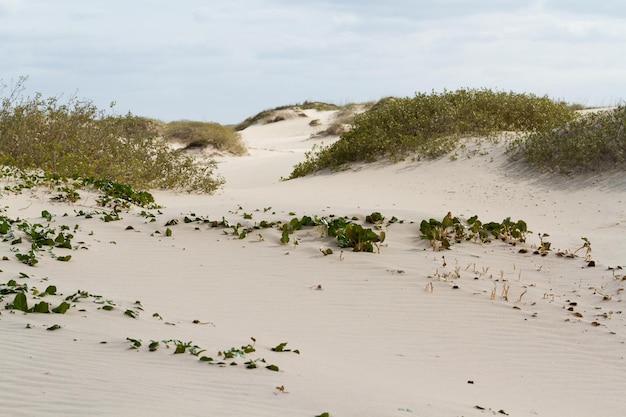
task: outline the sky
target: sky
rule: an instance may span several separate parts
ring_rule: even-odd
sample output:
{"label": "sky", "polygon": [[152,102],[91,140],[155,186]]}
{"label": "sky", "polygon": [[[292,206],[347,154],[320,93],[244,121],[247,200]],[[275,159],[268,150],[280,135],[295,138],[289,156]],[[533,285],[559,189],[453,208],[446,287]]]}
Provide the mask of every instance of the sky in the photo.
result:
{"label": "sky", "polygon": [[185,119],[233,124],[266,109],[309,101],[323,101],[341,105],[377,100],[386,96],[410,97],[418,93],[474,87],[533,94],[590,106],[612,106],[626,100],[626,2],[619,0],[512,0],[372,0],[105,0],[0,0],[0,79],[6,87],[0,93],[4,98],[18,79],[27,75],[24,94],[84,98],[105,109],[115,101],[114,113],[131,113],[166,121]]}

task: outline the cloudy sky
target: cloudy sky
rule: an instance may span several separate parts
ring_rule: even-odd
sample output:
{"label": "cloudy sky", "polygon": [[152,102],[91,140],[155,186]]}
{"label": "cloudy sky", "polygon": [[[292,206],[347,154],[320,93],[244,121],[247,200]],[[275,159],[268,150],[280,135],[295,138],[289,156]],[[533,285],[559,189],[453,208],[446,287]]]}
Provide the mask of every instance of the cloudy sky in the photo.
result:
{"label": "cloudy sky", "polygon": [[385,96],[411,96],[416,93],[471,87],[530,93],[591,106],[615,105],[626,99],[626,2],[619,0],[476,0],[471,2],[460,0],[109,0],[0,0],[0,78],[6,86],[21,76],[28,76],[26,93],[50,96],[77,94],[104,108],[116,100],[116,111],[167,120],[187,119],[235,123],[268,108],[312,99],[342,104],[375,100]]}

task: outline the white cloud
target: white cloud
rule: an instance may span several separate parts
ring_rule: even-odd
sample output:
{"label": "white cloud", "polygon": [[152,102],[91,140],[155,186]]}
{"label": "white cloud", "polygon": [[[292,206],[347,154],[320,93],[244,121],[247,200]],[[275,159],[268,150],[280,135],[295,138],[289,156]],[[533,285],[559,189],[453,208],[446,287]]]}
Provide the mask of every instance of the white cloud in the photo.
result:
{"label": "white cloud", "polygon": [[20,0],[0,0],[0,18],[6,17],[10,14],[16,12],[19,8],[20,4]]}
{"label": "white cloud", "polygon": [[536,0],[528,3],[485,0],[470,2],[458,0],[428,1],[390,0],[386,1],[346,0],[296,2],[284,0],[198,1],[106,1],[76,2],[68,0],[23,2],[0,0],[0,56],[6,57],[0,79],[29,75],[28,88],[49,95],[76,91],[105,105],[114,100],[136,113],[165,119],[192,118],[236,122],[266,107],[310,99],[352,101],[376,99],[386,95],[411,95],[416,91],[462,87],[495,87],[577,98],[582,96],[594,101],[614,99],[614,91],[624,91],[626,83],[619,74],[626,70],[626,59],[617,53],[626,41],[626,12],[620,2],[607,2],[600,5],[578,1]]}

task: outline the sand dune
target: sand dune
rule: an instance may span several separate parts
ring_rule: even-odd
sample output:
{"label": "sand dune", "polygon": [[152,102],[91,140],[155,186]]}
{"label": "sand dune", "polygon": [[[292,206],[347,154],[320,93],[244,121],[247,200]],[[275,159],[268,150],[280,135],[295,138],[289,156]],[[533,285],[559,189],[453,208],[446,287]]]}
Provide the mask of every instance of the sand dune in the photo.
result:
{"label": "sand dune", "polygon": [[[76,249],[54,249],[54,255],[72,254],[70,262],[59,262],[45,251],[34,268],[18,262],[7,243],[3,244],[2,289],[10,279],[29,286],[29,306],[44,299],[55,306],[75,293],[65,315],[0,311],[0,344],[4,366],[0,383],[0,409],[3,415],[22,416],[114,415],[245,416],[315,416],[327,411],[332,416],[622,416],[626,408],[626,312],[622,313],[626,259],[626,182],[622,173],[572,179],[529,173],[506,162],[504,142],[483,147],[474,154],[423,162],[383,163],[289,181],[280,181],[314,144],[335,139],[310,138],[321,127],[308,125],[314,117],[327,124],[333,112],[308,111],[306,117],[250,127],[242,133],[251,155],[219,158],[219,170],[228,184],[214,197],[155,191],[160,210],[151,210],[155,221],[137,208],[121,213],[121,221],[103,222],[98,214],[89,219],[76,213],[97,211],[96,195],[81,191],[82,199],[73,204],[50,201],[50,189],[1,193],[7,216],[44,224],[42,209],[54,215],[50,226],[69,225]],[[249,225],[263,221],[286,221],[303,215],[364,217],[374,211],[404,221],[386,225],[386,239],[377,254],[343,251],[313,226],[294,233],[300,243],[281,245],[279,228],[259,229],[240,240],[229,228],[211,228],[205,219]],[[448,212],[466,218],[477,214],[482,221],[525,220],[533,233],[523,245],[461,243],[444,252],[433,252],[428,242],[420,240],[419,221],[433,217],[440,219]],[[593,268],[580,256],[571,260],[554,253],[580,248],[584,236],[592,243]],[[536,233],[549,233],[553,251],[545,257],[531,254],[540,241]],[[58,293],[35,301],[31,288],[40,290],[55,284]],[[222,366],[198,360],[204,356],[226,363]],[[189,344],[184,353],[175,355],[177,344]],[[288,352],[271,351],[285,341]],[[324,257],[319,248],[332,248],[333,254]],[[256,360],[257,369],[246,369],[246,362]],[[4,296],[2,306],[13,301],[12,294]],[[151,341],[159,342],[155,352],[148,350]],[[137,350],[127,338],[143,342]],[[256,350],[238,357],[246,346]],[[276,364],[278,372],[264,368]]]}

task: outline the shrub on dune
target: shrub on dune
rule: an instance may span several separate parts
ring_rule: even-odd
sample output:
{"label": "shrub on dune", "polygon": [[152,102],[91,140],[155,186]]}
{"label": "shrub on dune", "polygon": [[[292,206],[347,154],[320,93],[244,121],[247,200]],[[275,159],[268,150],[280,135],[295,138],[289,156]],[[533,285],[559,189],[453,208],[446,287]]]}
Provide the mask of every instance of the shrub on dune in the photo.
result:
{"label": "shrub on dune", "polygon": [[575,117],[574,111],[564,103],[557,103],[548,98],[525,94],[498,92],[483,90],[458,90],[454,92],[419,94],[412,98],[386,98],[375,105],[368,111],[356,116],[351,130],[341,135],[340,140],[331,145],[309,152],[306,156],[306,160],[295,166],[290,178],[300,177],[319,170],[327,169],[336,170],[355,162],[371,162],[386,158],[393,161],[400,160],[410,155],[429,158],[442,156],[454,149],[459,138],[465,136],[490,135],[503,131],[542,131],[566,123]]}
{"label": "shrub on dune", "polygon": [[163,139],[159,138],[154,122],[129,114],[122,116],[108,115],[90,102],[79,100],[73,97],[63,103],[57,98],[43,98],[40,94],[26,98],[20,96],[23,78],[7,99],[3,98],[0,110],[0,164],[13,166],[22,169],[40,169],[47,173],[64,177],[95,177],[128,184],[138,188],[159,188],[206,192],[213,192],[223,184],[223,179],[214,175],[215,161],[200,164],[192,158],[171,149]]}
{"label": "shrub on dune", "polygon": [[530,165],[546,171],[565,173],[571,173],[597,171],[609,169],[626,169],[626,106],[622,105],[612,110],[593,112],[582,115],[575,120],[557,129],[536,132],[512,142],[508,149],[510,159],[515,160],[520,159]]}
{"label": "shrub on dune", "polygon": [[170,142],[177,142],[183,145],[185,149],[206,148],[213,148],[220,152],[224,152],[236,155],[242,155],[246,153],[246,148],[242,142],[239,134],[232,128],[221,125],[217,123],[210,123],[195,121],[182,120],[168,123],[165,127],[163,137]]}

